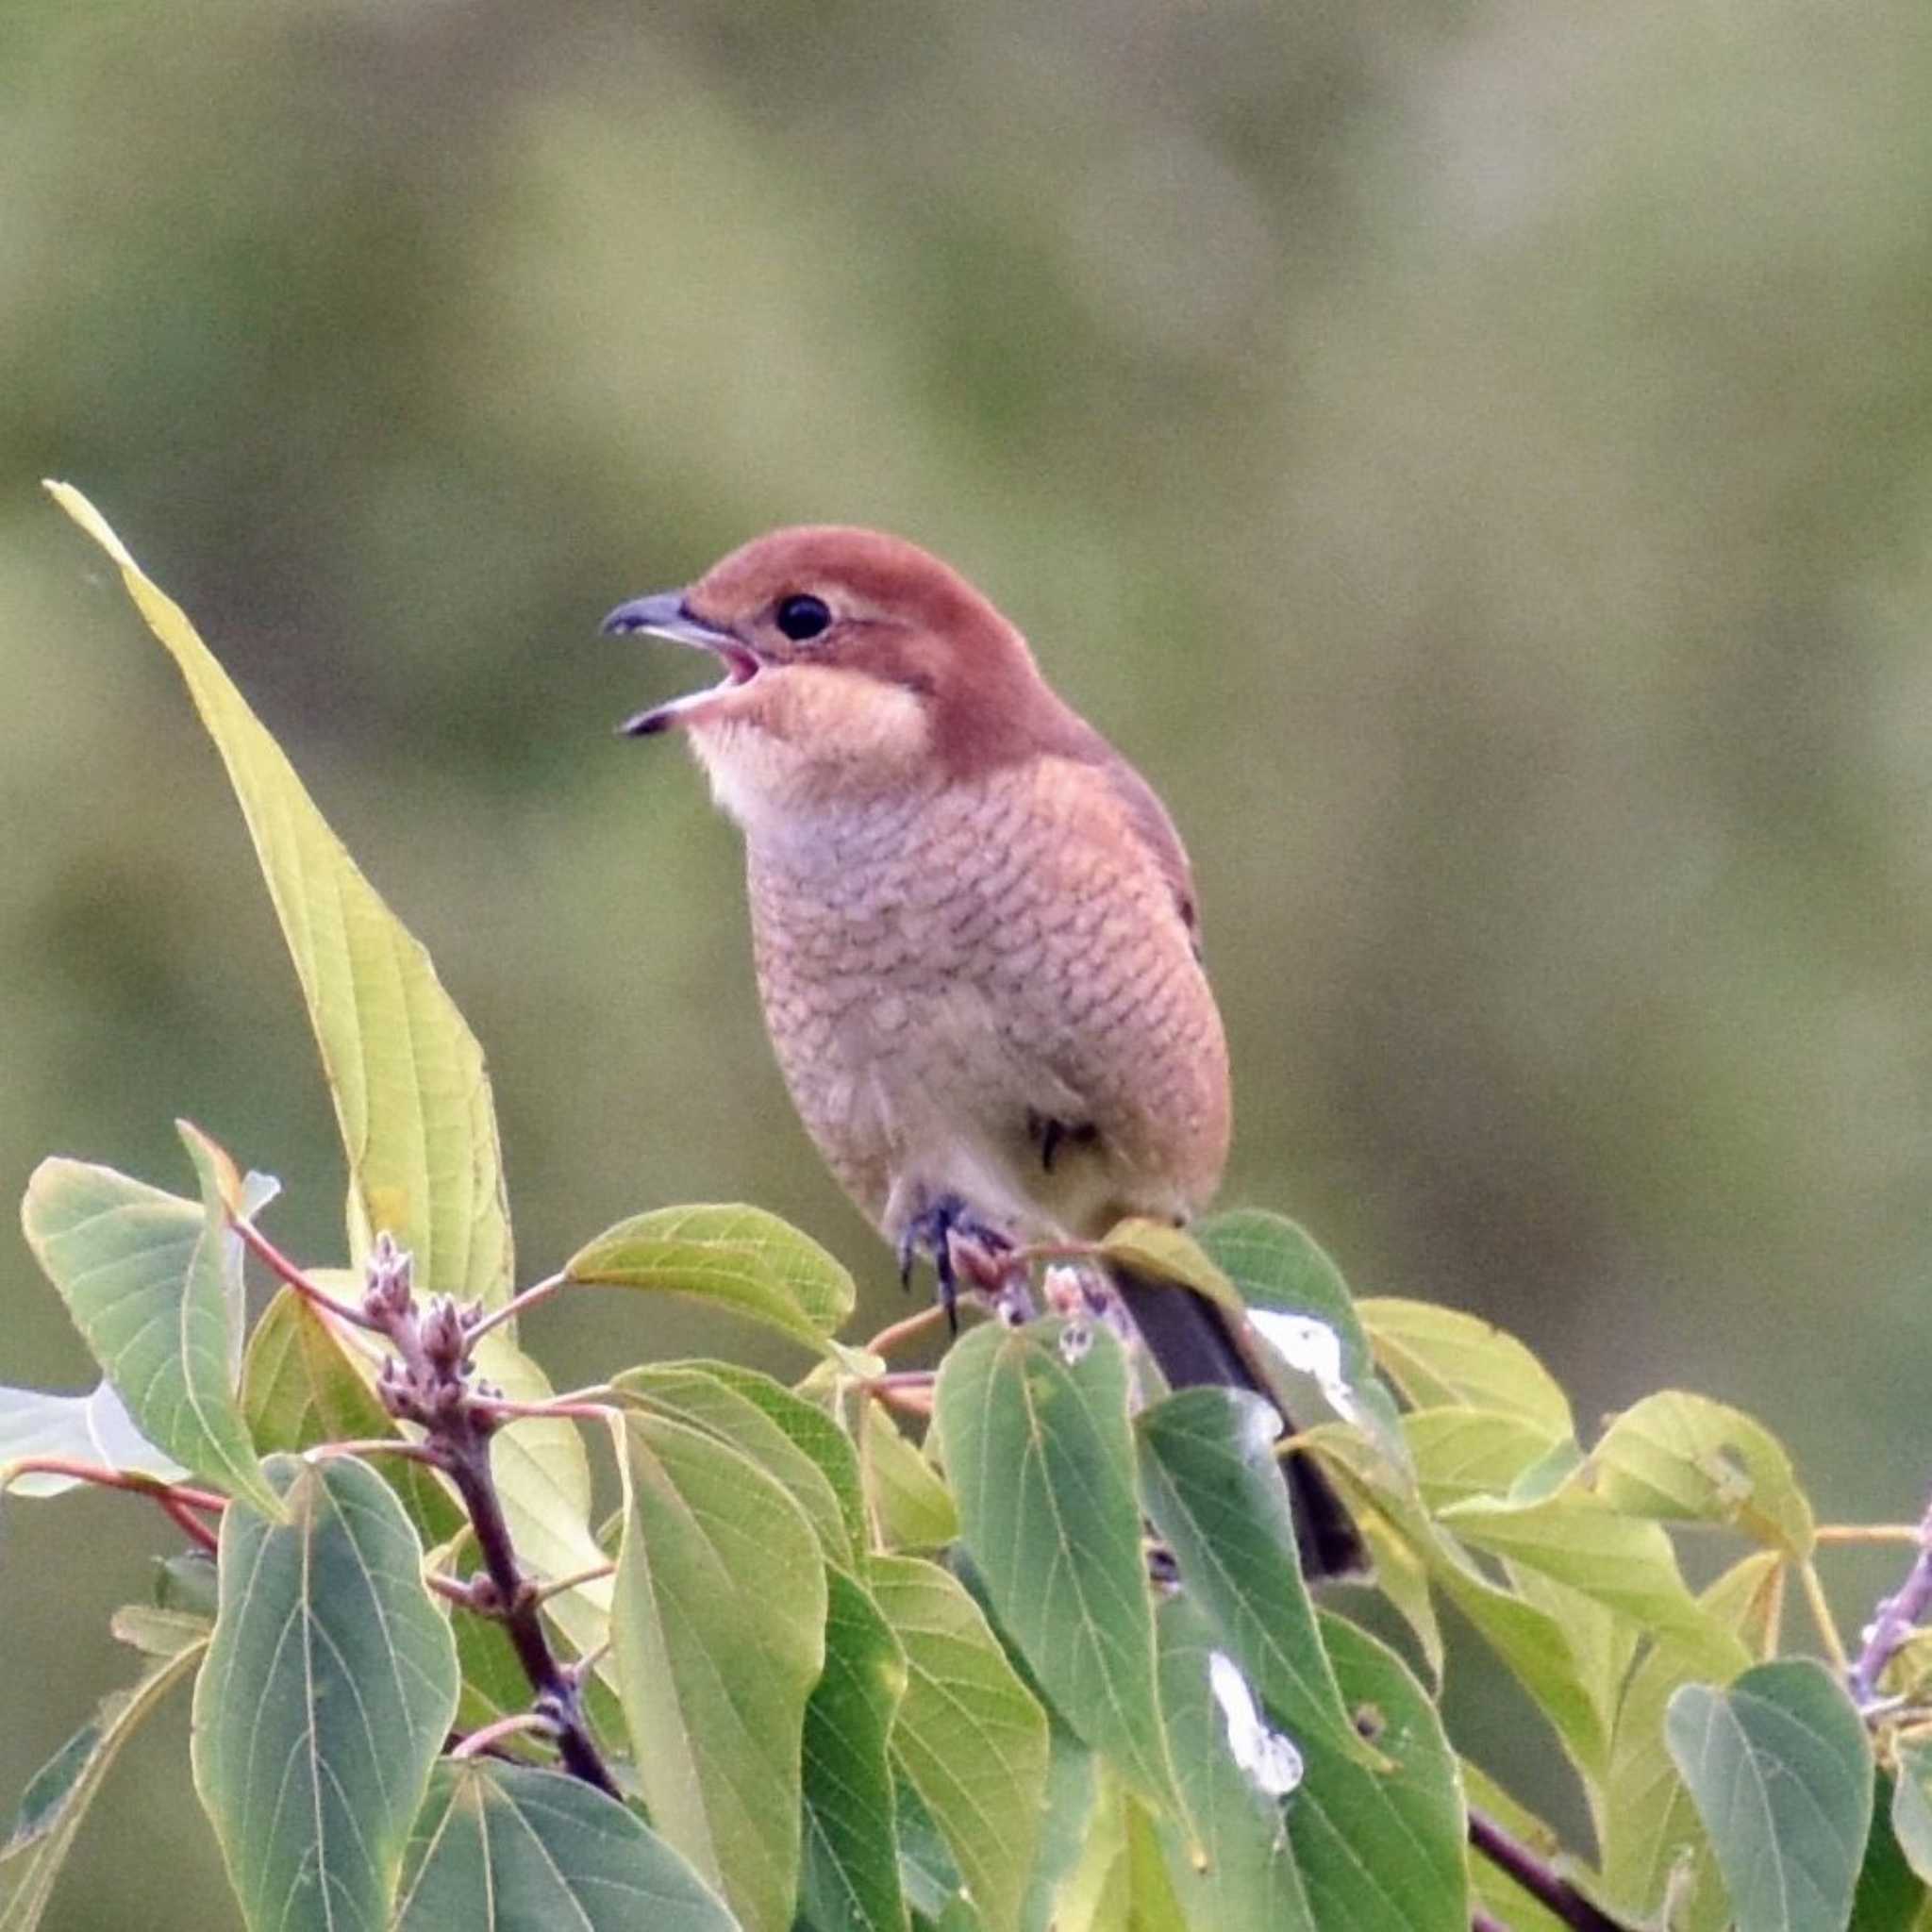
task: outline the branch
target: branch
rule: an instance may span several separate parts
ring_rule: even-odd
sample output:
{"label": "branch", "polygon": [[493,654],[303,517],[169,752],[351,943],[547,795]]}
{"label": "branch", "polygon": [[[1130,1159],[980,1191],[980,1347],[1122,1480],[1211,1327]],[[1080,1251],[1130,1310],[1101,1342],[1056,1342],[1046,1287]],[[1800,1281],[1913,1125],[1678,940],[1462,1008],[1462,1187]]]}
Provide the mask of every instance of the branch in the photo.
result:
{"label": "branch", "polygon": [[471,1343],[491,1318],[461,1312],[448,1297],[435,1296],[420,1310],[413,1290],[410,1258],[386,1233],[378,1235],[368,1264],[368,1283],[358,1319],[387,1337],[396,1353],[383,1364],[376,1390],[388,1413],[425,1429],[423,1448],[444,1471],[470,1517],[485,1574],[466,1587],[470,1606],[500,1618],[534,1693],[533,1724],[554,1734],[564,1768],[612,1797],[620,1795],[589,1727],[583,1705],[580,1668],[563,1663],[553,1649],[540,1612],[541,1591],[520,1568],[491,1466],[490,1442],[508,1404],[475,1382]]}
{"label": "branch", "polygon": [[1574,1932],[1631,1932],[1623,1923],[1604,1912],[1538,1856],[1485,1813],[1473,1807],[1469,1809],[1469,1840],[1472,1846]]}
{"label": "branch", "polygon": [[1865,1632],[1860,1655],[1850,1669],[1850,1686],[1855,1701],[1863,1711],[1877,1703],[1877,1683],[1893,1656],[1932,1607],[1932,1504],[1917,1531],[1918,1554],[1899,1591],[1880,1601]]}

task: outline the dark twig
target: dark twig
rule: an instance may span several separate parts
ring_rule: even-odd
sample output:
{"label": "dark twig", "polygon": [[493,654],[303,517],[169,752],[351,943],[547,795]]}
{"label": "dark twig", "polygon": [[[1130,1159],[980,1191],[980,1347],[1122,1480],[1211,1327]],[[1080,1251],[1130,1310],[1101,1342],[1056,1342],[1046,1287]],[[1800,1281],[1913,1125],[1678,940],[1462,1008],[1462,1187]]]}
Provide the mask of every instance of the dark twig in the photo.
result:
{"label": "dark twig", "polygon": [[500,1392],[477,1382],[471,1357],[471,1341],[487,1318],[474,1311],[466,1315],[448,1297],[433,1297],[420,1309],[412,1286],[410,1257],[383,1233],[372,1251],[360,1320],[387,1337],[396,1353],[384,1360],[377,1391],[389,1414],[425,1429],[424,1448],[447,1475],[469,1514],[485,1574],[470,1582],[465,1591],[472,1608],[500,1618],[534,1692],[532,1726],[553,1733],[565,1769],[611,1796],[619,1793],[587,1724],[578,1668],[561,1662],[553,1649],[540,1612],[541,1591],[519,1566],[491,1467],[490,1441],[502,1420]]}
{"label": "dark twig", "polygon": [[1629,1927],[1607,1914],[1555,1872],[1550,1865],[1485,1813],[1473,1807],[1469,1810],[1470,1844],[1574,1932],[1631,1932]]}
{"label": "dark twig", "polygon": [[1480,1907],[1473,1908],[1471,1922],[1472,1932],[1509,1932],[1509,1928]]}
{"label": "dark twig", "polygon": [[1918,1529],[1918,1554],[1903,1584],[1895,1593],[1880,1601],[1864,1633],[1861,1651],[1850,1672],[1850,1686],[1855,1702],[1864,1710],[1877,1703],[1877,1685],[1886,1668],[1902,1644],[1932,1609],[1932,1505],[1928,1507]]}

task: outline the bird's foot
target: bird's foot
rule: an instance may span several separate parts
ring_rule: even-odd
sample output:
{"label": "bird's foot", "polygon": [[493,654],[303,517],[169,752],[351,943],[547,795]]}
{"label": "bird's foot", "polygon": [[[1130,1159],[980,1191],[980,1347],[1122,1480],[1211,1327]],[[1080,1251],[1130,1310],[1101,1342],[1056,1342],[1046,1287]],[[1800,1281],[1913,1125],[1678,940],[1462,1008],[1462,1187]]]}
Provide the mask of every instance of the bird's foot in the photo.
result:
{"label": "bird's foot", "polygon": [[959,1195],[942,1194],[907,1224],[898,1245],[902,1287],[909,1286],[913,1266],[922,1252],[931,1257],[937,1277],[939,1300],[945,1309],[949,1330],[957,1332],[957,1303],[961,1287],[988,1293],[1005,1319],[1015,1298],[1025,1303],[1024,1267],[1016,1274],[1014,1241],[977,1217]]}

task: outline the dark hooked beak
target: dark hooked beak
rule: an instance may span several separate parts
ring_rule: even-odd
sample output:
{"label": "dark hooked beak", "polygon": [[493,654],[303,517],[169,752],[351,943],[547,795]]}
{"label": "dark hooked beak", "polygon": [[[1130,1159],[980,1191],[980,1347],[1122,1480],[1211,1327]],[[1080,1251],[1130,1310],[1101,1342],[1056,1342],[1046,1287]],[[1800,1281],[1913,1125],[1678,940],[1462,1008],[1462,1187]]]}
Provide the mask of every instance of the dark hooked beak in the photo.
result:
{"label": "dark hooked beak", "polygon": [[606,635],[649,634],[710,651],[723,661],[726,675],[720,683],[635,715],[619,727],[621,734],[645,737],[662,731],[686,713],[723,692],[749,681],[758,670],[758,658],[733,634],[703,621],[691,612],[681,591],[644,595],[621,605],[605,619],[599,629]]}

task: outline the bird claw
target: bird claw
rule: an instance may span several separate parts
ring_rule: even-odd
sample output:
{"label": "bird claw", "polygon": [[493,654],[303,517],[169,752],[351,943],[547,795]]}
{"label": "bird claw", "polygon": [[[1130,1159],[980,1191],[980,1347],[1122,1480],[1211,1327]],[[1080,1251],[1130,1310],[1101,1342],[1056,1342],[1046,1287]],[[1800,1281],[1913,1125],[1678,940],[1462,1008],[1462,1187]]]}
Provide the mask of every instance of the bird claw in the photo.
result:
{"label": "bird claw", "polygon": [[957,1303],[962,1285],[999,1295],[1007,1287],[1014,1243],[1008,1237],[978,1218],[958,1195],[945,1193],[908,1222],[897,1244],[902,1290],[909,1286],[913,1267],[921,1252],[930,1256],[936,1272],[938,1298],[945,1311],[949,1332],[958,1333]]}

